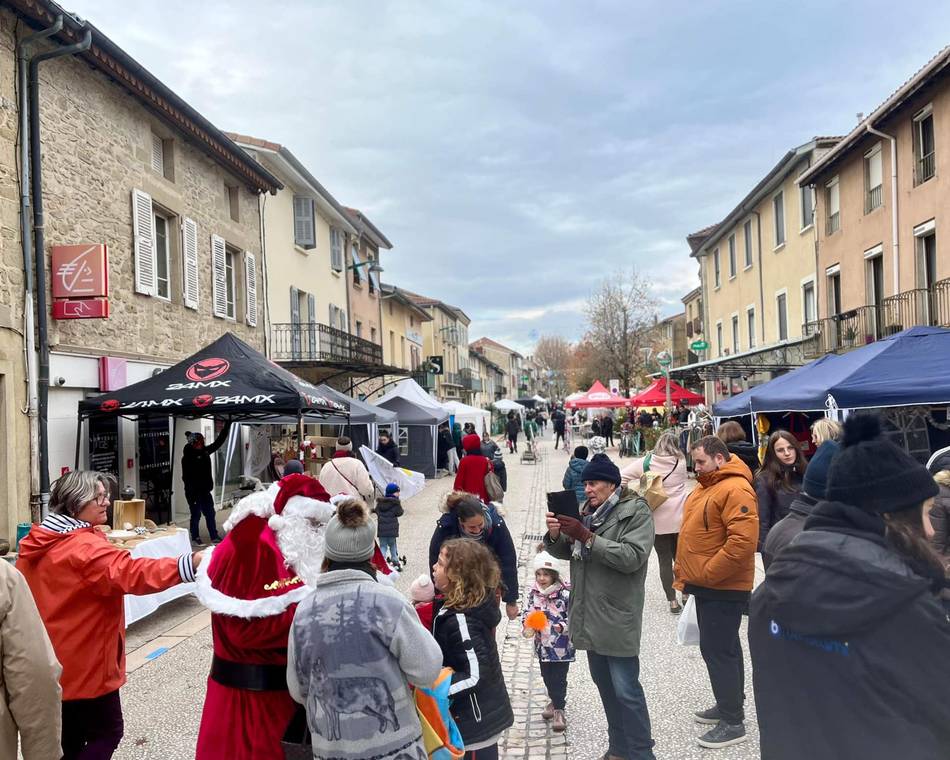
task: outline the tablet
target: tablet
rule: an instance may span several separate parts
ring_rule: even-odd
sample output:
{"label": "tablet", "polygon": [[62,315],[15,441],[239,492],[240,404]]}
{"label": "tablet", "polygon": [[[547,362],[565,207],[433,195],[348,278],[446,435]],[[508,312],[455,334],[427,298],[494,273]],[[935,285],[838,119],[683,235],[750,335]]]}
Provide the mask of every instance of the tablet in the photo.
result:
{"label": "tablet", "polygon": [[567,516],[580,520],[579,507],[576,495],[575,490],[564,490],[566,491],[550,492],[547,493],[547,503],[548,511],[558,515]]}

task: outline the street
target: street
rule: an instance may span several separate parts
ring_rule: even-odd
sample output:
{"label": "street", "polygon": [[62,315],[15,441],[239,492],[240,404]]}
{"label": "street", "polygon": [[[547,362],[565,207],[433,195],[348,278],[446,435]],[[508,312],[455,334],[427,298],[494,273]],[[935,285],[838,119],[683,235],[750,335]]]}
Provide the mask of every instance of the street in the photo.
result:
{"label": "street", "polygon": [[[192,596],[173,602],[128,630],[129,678],[122,692],[126,734],[115,758],[181,760],[193,758],[211,655],[210,617]],[[746,665],[747,743],[719,750],[704,750],[695,743],[703,728],[692,721],[692,712],[714,704],[698,647],[682,647],[675,643],[677,616],[670,614],[660,585],[655,560],[651,557],[644,613],[641,653],[641,679],[650,709],[658,760],[716,759],[747,760],[760,757],[744,624],[741,633]],[[562,735],[553,734],[539,715],[547,701],[532,643],[521,636],[518,620],[498,627],[498,642],[516,721],[500,743],[501,757],[594,760],[606,751],[606,725],[597,691],[590,678],[582,652],[570,672],[567,710],[568,730]],[[506,455],[509,485],[504,512],[519,553],[522,585],[530,578],[530,560],[543,531],[544,493],[559,489],[568,458],[563,450],[554,451],[550,440],[545,436],[538,464],[521,464],[518,455]],[[452,489],[452,477],[429,481],[424,492],[406,503],[400,526],[399,549],[410,561],[396,585],[405,592],[414,577],[425,571],[427,548],[442,497]],[[757,567],[757,580],[761,580],[761,567]],[[616,450],[610,452],[617,462]]]}

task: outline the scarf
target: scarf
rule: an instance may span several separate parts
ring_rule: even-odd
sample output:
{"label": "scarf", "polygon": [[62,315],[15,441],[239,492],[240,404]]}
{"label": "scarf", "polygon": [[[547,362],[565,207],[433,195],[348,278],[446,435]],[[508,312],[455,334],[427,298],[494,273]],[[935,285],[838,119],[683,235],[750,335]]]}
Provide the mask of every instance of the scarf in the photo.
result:
{"label": "scarf", "polygon": [[534,586],[538,593],[544,596],[547,596],[552,593],[561,591],[562,585],[559,580],[546,587],[541,587],[535,580]]}
{"label": "scarf", "polygon": [[[618,486],[615,491],[591,514],[589,502],[585,503],[582,512],[582,522],[586,528],[594,533],[606,523],[620,499],[622,487]],[[572,559],[588,559],[591,551],[579,541],[575,541],[572,553]]]}

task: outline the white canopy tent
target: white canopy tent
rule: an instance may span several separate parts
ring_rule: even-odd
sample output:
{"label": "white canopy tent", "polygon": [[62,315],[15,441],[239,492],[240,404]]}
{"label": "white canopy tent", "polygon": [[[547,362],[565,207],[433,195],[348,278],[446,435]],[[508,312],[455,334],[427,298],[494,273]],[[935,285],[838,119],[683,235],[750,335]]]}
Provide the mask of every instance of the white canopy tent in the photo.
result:
{"label": "white canopy tent", "polygon": [[460,424],[464,427],[468,423],[472,423],[475,427],[476,431],[480,434],[484,431],[490,431],[491,421],[491,411],[478,408],[456,401],[448,401],[443,404],[453,417],[455,422]]}
{"label": "white canopy tent", "polygon": [[532,397],[535,402],[544,404],[548,403],[548,400],[540,396],[541,395],[536,394],[536,395]]}
{"label": "white canopy tent", "polygon": [[526,407],[510,399],[503,399],[493,403],[493,405],[496,409],[505,414],[511,411],[515,411],[523,418],[524,418]]}

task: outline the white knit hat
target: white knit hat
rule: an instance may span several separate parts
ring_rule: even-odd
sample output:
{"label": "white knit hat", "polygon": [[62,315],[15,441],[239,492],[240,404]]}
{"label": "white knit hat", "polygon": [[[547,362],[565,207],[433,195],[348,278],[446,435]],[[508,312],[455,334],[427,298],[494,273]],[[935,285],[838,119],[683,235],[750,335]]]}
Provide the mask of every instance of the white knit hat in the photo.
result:
{"label": "white knit hat", "polygon": [[428,574],[422,574],[414,580],[410,586],[409,591],[410,599],[414,602],[428,602],[433,600],[435,592],[432,580]]}
{"label": "white knit hat", "polygon": [[533,563],[533,568],[535,571],[542,570],[546,570],[554,572],[560,576],[561,574],[561,562],[546,551],[541,551],[536,554]]}

